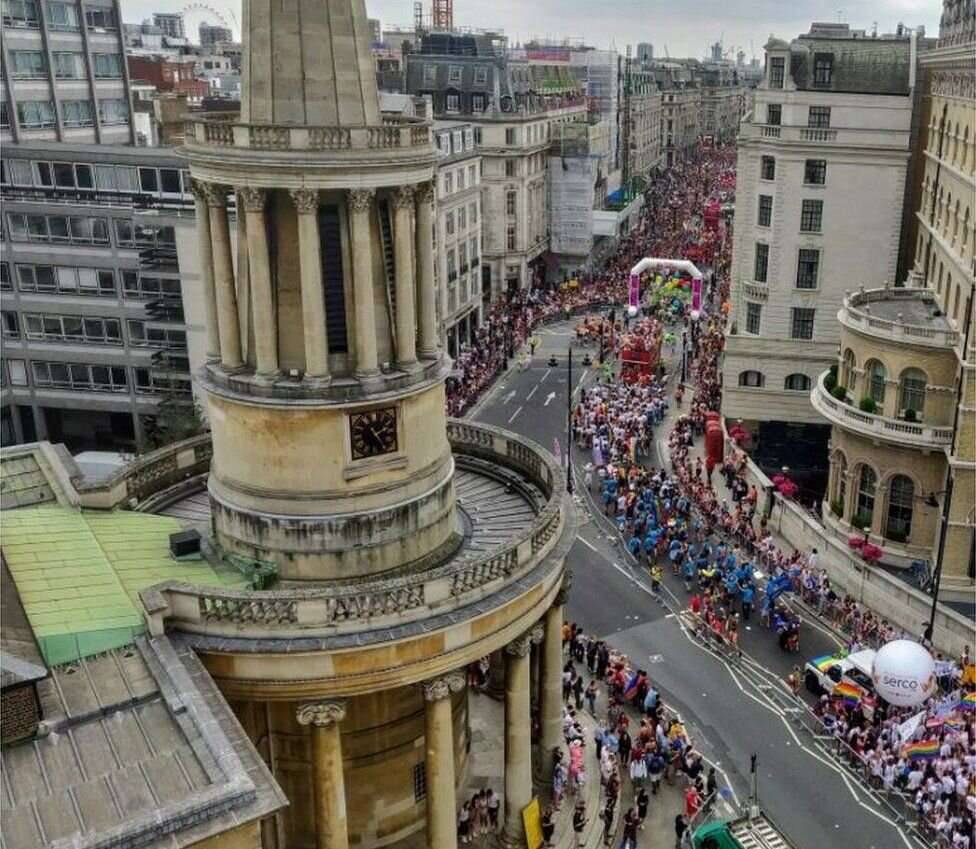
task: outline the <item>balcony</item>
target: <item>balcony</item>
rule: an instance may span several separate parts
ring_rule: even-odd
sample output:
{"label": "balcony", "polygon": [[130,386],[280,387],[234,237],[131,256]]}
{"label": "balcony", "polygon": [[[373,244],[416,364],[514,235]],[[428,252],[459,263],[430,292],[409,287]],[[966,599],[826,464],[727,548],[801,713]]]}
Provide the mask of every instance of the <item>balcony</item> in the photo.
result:
{"label": "balcony", "polygon": [[740,126],[740,137],[744,139],[771,140],[802,145],[833,145],[847,147],[885,148],[907,150],[909,145],[909,131],[900,129],[890,130],[866,128],[828,128],[750,123],[742,122]]}
{"label": "balcony", "polygon": [[744,294],[749,298],[756,301],[764,301],[768,300],[769,292],[769,284],[752,281],[744,281],[742,285]]}
{"label": "balcony", "polygon": [[838,319],[846,328],[887,341],[941,349],[953,349],[959,342],[960,334],[953,330],[938,308],[931,290],[918,288],[879,288],[851,293],[846,296],[842,307],[838,313]]}
{"label": "balcony", "polygon": [[825,387],[824,382],[828,372],[823,372],[818,380],[811,394],[811,403],[815,410],[835,425],[870,439],[879,440],[898,445],[927,451],[947,449],[951,446],[953,431],[952,427],[920,424],[863,412],[851,405],[832,396]]}

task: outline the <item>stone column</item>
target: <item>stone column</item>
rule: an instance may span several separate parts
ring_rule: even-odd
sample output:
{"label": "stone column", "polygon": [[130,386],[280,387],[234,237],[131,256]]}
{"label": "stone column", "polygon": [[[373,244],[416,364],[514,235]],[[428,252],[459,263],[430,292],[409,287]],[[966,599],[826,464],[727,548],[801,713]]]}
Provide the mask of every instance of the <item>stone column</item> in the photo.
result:
{"label": "stone column", "polygon": [[504,825],[502,833],[502,841],[505,846],[525,847],[522,809],[531,801],[533,789],[531,763],[531,723],[529,693],[529,653],[531,646],[531,637],[527,634],[516,639],[505,647],[506,669],[505,704],[505,726]]}
{"label": "stone column", "polygon": [[552,764],[552,751],[562,745],[562,705],[561,696],[562,650],[561,632],[563,619],[563,608],[566,594],[564,590],[560,590],[553,605],[547,611],[544,618],[544,637],[541,648],[541,673],[542,679],[540,705],[540,732],[541,776],[544,781],[551,780]]}
{"label": "stone column", "polygon": [[305,378],[307,382],[322,385],[328,384],[330,378],[328,367],[328,346],[325,303],[322,279],[321,250],[317,216],[319,205],[319,195],[317,190],[305,189],[296,189],[289,192],[298,214],[299,247],[305,357],[306,363]]}
{"label": "stone column", "polygon": [[351,221],[351,233],[354,273],[355,341],[356,374],[360,377],[374,377],[378,372],[373,281],[373,248],[369,223],[369,213],[373,206],[375,191],[356,189],[349,192],[348,199]]}
{"label": "stone column", "polygon": [[213,266],[213,247],[212,243],[209,211],[205,186],[197,180],[192,180],[191,187],[195,202],[196,222],[203,294],[206,335],[206,358],[208,362],[218,363],[221,359],[218,327],[216,294],[214,285]]}
{"label": "stone column", "polygon": [[299,705],[297,712],[297,720],[300,725],[311,726],[312,745],[311,749],[317,849],[348,849],[348,833],[346,821],[346,805],[340,731],[338,725],[345,717],[345,703],[340,701],[321,701]]}
{"label": "stone column", "polygon": [[419,295],[419,353],[422,358],[433,359],[438,355],[438,335],[436,313],[436,295],[434,275],[433,236],[433,215],[434,183],[428,182],[421,185],[415,194],[416,204],[416,231],[415,248],[417,260],[417,287]]}
{"label": "stone column", "polygon": [[209,211],[212,244],[213,274],[216,299],[221,363],[225,369],[236,370],[242,367],[241,340],[234,272],[226,204],[227,186],[209,183],[204,185]]}
{"label": "stone column", "polygon": [[425,754],[427,801],[426,817],[427,825],[426,846],[430,849],[453,849],[457,848],[455,769],[452,706],[450,695],[463,690],[466,680],[464,672],[456,671],[439,678],[424,682],[422,686],[425,702]]}
{"label": "stone column", "polygon": [[414,243],[411,226],[414,203],[414,191],[412,186],[401,186],[393,196],[394,216],[395,285],[396,298],[395,309],[395,326],[397,364],[408,369],[416,364],[416,316],[414,278]]}
{"label": "stone column", "polygon": [[265,209],[267,194],[265,190],[244,186],[237,191],[246,211],[246,236],[248,244],[249,266],[251,289],[251,303],[255,334],[256,378],[270,383],[278,376],[277,320],[273,294],[270,262],[267,238],[267,223]]}

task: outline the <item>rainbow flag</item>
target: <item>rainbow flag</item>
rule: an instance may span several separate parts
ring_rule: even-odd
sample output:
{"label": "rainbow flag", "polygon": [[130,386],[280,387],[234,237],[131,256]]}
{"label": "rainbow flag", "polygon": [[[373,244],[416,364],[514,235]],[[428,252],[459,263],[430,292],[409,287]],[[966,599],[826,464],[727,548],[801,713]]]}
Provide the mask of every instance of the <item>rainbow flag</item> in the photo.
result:
{"label": "rainbow flag", "polygon": [[938,756],[940,748],[939,740],[931,739],[910,744],[903,749],[903,755],[911,759],[917,759],[921,760],[934,758]]}
{"label": "rainbow flag", "polygon": [[832,697],[842,699],[847,706],[853,707],[859,704],[864,694],[863,690],[857,686],[844,681],[836,685],[831,693]]}
{"label": "rainbow flag", "polygon": [[976,712],[976,691],[972,691],[963,695],[962,698],[956,707],[956,709],[967,712]]}
{"label": "rainbow flag", "polygon": [[819,671],[824,672],[837,661],[836,657],[832,655],[822,656],[813,659],[809,662]]}
{"label": "rainbow flag", "polygon": [[952,715],[944,720],[944,725],[955,730],[963,730],[966,726],[966,722],[963,718]]}

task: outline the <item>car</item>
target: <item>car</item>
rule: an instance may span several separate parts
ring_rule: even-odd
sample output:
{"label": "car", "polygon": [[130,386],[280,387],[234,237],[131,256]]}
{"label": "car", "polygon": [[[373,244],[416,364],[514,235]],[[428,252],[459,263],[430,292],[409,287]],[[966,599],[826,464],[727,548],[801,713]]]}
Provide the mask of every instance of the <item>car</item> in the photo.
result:
{"label": "car", "polygon": [[814,658],[804,666],[804,682],[808,691],[817,696],[824,694],[832,695],[837,687],[842,684],[855,687],[863,696],[867,696],[863,703],[867,713],[873,713],[873,708],[876,701],[871,674],[876,651],[870,649],[865,649],[846,656],[827,655]]}

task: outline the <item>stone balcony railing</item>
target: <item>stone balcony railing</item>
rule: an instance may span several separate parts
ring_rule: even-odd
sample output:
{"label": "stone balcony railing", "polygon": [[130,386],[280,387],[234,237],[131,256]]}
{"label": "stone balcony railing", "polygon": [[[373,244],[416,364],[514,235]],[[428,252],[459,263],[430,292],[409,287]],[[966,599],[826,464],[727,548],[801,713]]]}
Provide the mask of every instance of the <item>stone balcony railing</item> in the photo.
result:
{"label": "stone balcony railing", "polygon": [[769,292],[769,284],[752,281],[743,281],[743,291],[746,296],[757,301],[764,301],[768,300]]}
{"label": "stone balcony railing", "polygon": [[[447,433],[455,454],[481,459],[518,472],[541,490],[546,500],[532,521],[508,543],[481,556],[465,556],[463,552],[434,569],[385,579],[263,591],[235,590],[171,581],[157,585],[141,593],[151,632],[162,633],[168,625],[189,633],[228,638],[246,636],[250,639],[326,638],[400,626],[466,607],[519,581],[538,568],[573,522],[568,523],[564,473],[554,459],[537,446],[498,428],[450,419]],[[151,474],[152,465],[144,465],[136,473],[141,479]],[[154,463],[165,466],[162,456]]]}
{"label": "stone balcony railing", "polygon": [[845,429],[873,439],[882,439],[888,442],[921,450],[942,450],[951,446],[953,431],[951,427],[915,423],[864,412],[834,397],[827,391],[824,382],[828,372],[824,372],[818,380],[811,394],[811,402],[815,410],[833,423]]}
{"label": "stone balcony railing", "polygon": [[241,122],[237,113],[206,113],[192,116],[185,122],[185,146],[197,148],[201,147],[266,151],[297,151],[328,152],[415,149],[420,152],[431,146],[429,123],[421,119],[402,117],[384,117],[379,126],[325,126],[281,125]]}
{"label": "stone balcony railing", "polygon": [[740,135],[747,139],[762,139],[805,144],[822,144],[861,147],[890,147],[907,149],[909,142],[909,134],[907,130],[886,130],[855,128],[823,128],[752,123],[743,121],[740,126]]}
{"label": "stone balcony railing", "polygon": [[[843,305],[838,314],[839,321],[848,328],[886,340],[928,347],[952,349],[959,343],[960,334],[946,327],[920,325],[897,319],[893,320],[882,318],[871,314],[871,304],[881,302],[922,302],[935,304],[931,290],[918,288],[879,288],[850,293],[845,297]],[[934,324],[945,324],[944,320]]]}

